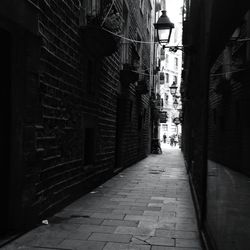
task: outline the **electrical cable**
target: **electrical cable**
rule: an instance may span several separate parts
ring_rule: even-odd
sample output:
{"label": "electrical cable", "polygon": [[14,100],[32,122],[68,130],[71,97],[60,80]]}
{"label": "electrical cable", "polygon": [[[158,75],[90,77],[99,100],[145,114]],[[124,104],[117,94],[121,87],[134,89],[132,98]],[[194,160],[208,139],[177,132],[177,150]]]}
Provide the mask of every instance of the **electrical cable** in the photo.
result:
{"label": "electrical cable", "polygon": [[113,1],[108,11],[101,24],[101,26],[102,28],[104,24],[112,8],[114,4],[115,0],[113,0]]}
{"label": "electrical cable", "polygon": [[146,44],[157,44],[158,42],[143,41],[131,39],[117,34],[118,33],[115,33],[107,29],[102,27],[102,29],[114,35],[115,36],[116,36],[125,40],[137,43]]}
{"label": "electrical cable", "polygon": [[137,73],[141,75],[151,76],[152,74],[143,73],[138,71],[130,70],[133,72]]}
{"label": "electrical cable", "polygon": [[213,74],[210,74],[210,76],[216,76],[223,75],[231,73],[236,73],[241,71],[245,71],[248,69],[241,69],[239,70],[238,70],[226,72]]}
{"label": "electrical cable", "polygon": [[[145,44],[158,44],[158,42],[144,41],[132,39],[128,38],[113,32],[108,29],[104,28],[103,26],[112,8],[114,4],[115,0],[113,0],[113,1],[106,15],[103,20],[102,24],[101,25],[102,29],[117,37],[122,38],[122,39],[136,43]],[[170,47],[175,47],[173,46],[167,46]]]}
{"label": "electrical cable", "polygon": [[235,40],[239,42],[250,41],[250,38],[242,38],[241,39],[237,39]]}

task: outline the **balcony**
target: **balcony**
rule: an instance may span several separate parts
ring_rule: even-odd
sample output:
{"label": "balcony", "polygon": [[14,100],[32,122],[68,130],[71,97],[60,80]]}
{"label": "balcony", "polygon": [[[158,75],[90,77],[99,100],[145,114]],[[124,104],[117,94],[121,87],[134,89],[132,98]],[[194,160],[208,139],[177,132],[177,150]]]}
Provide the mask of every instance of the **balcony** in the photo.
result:
{"label": "balcony", "polygon": [[151,108],[156,109],[159,111],[160,110],[163,108],[163,102],[161,96],[159,94],[155,94],[157,95],[151,96]]}
{"label": "balcony", "polygon": [[155,109],[152,110],[152,116],[151,114],[152,121],[158,122],[160,118],[160,111],[159,110],[155,108]]}
{"label": "balcony", "polygon": [[119,40],[110,33],[99,26],[93,25],[88,25],[86,26],[80,27],[81,37],[81,42],[83,47],[92,54],[98,57],[103,57],[110,56],[118,50],[118,44]]}
{"label": "balcony", "polygon": [[138,81],[138,85],[136,87],[136,91],[140,94],[148,94],[149,92],[149,80],[145,78],[141,79],[143,80]]}
{"label": "balcony", "polygon": [[139,78],[138,68],[139,68],[140,57],[136,50],[134,45],[130,43],[122,43],[121,46],[121,58],[122,68],[120,71],[120,80],[123,85],[128,86],[129,84],[137,82]]}
{"label": "balcony", "polygon": [[98,57],[103,57],[110,56],[118,50],[118,46],[120,38],[115,35],[120,29],[120,19],[119,14],[118,16],[114,9],[105,20],[104,23],[104,18],[106,15],[104,10],[97,12],[91,12],[86,15],[86,12],[82,13],[82,17],[83,21],[81,22],[80,29],[80,34],[82,47],[88,52],[92,55]]}

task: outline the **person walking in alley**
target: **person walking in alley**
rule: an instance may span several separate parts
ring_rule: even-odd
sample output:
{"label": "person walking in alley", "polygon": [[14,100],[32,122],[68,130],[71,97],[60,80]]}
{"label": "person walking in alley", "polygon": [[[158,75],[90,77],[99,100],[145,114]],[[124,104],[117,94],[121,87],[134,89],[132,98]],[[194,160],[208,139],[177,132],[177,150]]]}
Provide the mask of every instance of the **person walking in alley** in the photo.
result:
{"label": "person walking in alley", "polygon": [[165,133],[164,132],[163,138],[163,142],[166,143],[166,139],[167,137]]}
{"label": "person walking in alley", "polygon": [[172,135],[170,138],[170,145],[173,146],[174,144],[174,137]]}

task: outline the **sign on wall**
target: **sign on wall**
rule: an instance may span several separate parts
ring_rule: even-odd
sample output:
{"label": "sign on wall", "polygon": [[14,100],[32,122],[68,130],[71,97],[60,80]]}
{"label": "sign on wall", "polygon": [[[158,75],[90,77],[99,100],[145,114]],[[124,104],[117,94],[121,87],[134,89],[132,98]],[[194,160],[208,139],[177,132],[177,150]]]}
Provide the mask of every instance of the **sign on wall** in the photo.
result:
{"label": "sign on wall", "polygon": [[166,123],[167,121],[167,112],[162,112],[164,111],[160,112],[160,123]]}

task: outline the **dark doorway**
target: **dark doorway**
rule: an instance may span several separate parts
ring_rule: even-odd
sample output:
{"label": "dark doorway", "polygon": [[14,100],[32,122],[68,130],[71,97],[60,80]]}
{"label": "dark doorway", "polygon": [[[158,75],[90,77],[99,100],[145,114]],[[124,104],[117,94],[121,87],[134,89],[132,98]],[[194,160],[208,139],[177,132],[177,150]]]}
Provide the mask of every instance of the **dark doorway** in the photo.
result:
{"label": "dark doorway", "polygon": [[1,163],[0,178],[0,195],[1,199],[0,230],[0,235],[3,236],[7,233],[8,225],[9,198],[10,184],[10,146],[11,124],[11,38],[10,33],[0,28],[1,46],[0,50],[1,70],[1,96],[0,100],[1,118],[1,126],[0,139],[1,143],[0,154]]}
{"label": "dark doorway", "polygon": [[[117,171],[122,168],[122,162],[123,158],[122,149],[122,141],[124,123],[125,109],[125,104],[126,100],[120,96],[117,100],[117,113],[116,124],[117,122],[116,131],[116,144],[115,163],[115,171]],[[130,108],[129,106],[129,112],[132,112],[132,103]]]}

